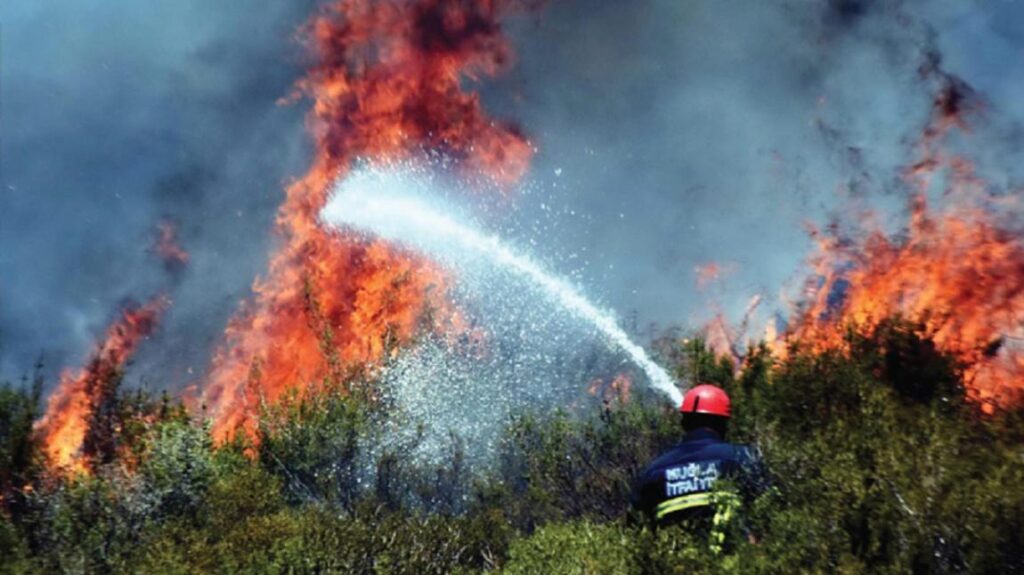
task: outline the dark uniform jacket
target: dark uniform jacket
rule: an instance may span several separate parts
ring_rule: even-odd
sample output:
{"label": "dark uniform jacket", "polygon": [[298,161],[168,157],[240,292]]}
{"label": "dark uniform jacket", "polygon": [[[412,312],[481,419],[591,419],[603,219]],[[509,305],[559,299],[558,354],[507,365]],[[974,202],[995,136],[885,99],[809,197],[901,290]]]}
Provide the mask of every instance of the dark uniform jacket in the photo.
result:
{"label": "dark uniform jacket", "polygon": [[763,482],[760,460],[752,448],[725,442],[714,430],[703,428],[689,432],[681,443],[652,462],[639,477],[634,487],[633,502],[635,507],[660,524],[673,523],[683,520],[711,517],[716,511],[712,495],[715,484],[719,479],[728,478],[738,486],[744,499],[754,496]]}

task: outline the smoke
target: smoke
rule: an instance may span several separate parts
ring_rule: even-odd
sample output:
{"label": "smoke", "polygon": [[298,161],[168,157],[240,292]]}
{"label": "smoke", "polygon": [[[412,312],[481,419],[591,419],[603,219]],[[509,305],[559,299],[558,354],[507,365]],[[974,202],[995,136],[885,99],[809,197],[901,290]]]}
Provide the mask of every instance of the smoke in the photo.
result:
{"label": "smoke", "polygon": [[[254,10],[196,1],[147,3],[46,1],[33,3],[6,2],[0,9],[0,45],[2,49],[0,158],[0,374],[16,378],[42,354],[52,376],[63,365],[80,364],[127,299],[143,299],[168,289],[175,300],[153,344],[144,346],[129,379],[147,378],[154,386],[178,386],[205,369],[211,348],[227,318],[262,267],[272,240],[268,232],[284,181],[304,168],[307,145],[300,108],[277,105],[305,67],[294,31],[313,11],[314,2],[281,2]],[[165,218],[180,224],[177,240],[190,255],[188,267],[179,274],[169,272],[150,246]]]}
{"label": "smoke", "polygon": [[[928,119],[936,79],[919,74],[929,55],[939,55],[942,68],[972,86],[985,108],[969,144],[987,181],[1006,190],[1019,187],[1023,73],[1018,64],[1024,5],[1014,2],[789,1],[785,2],[565,0],[551,3],[541,15],[519,16],[510,30],[518,59],[508,76],[478,85],[492,115],[517,121],[537,149],[525,191],[507,210],[526,244],[542,230],[551,248],[550,268],[579,282],[624,318],[635,309],[636,331],[648,323],[698,325],[708,318],[707,299],[716,297],[733,317],[741,316],[752,294],[772,297],[793,277],[811,246],[802,223],[823,221],[848,198],[897,212],[904,203],[894,174],[910,155],[913,139]],[[303,126],[304,104],[277,105],[307,68],[294,32],[315,11],[315,1],[264,3],[259,9],[207,2],[91,3],[49,0],[0,6],[0,375],[15,377],[29,368],[42,351],[50,368],[80,364],[123,302],[169,291],[173,302],[156,334],[139,351],[128,382],[147,381],[157,387],[178,388],[203,374],[228,318],[265,266],[283,183],[300,176],[309,165],[310,145]],[[178,242],[189,255],[187,268],[171,274],[149,248],[163,220],[179,224]],[[729,271],[700,290],[696,271],[711,262]]]}
{"label": "smoke", "polygon": [[[851,199],[892,214],[905,209],[897,175],[913,154],[912,145],[928,119],[936,80],[921,76],[919,69],[931,55],[940,54],[944,69],[961,77],[989,101],[990,124],[974,134],[991,181],[1009,187],[1020,180],[1019,162],[1010,162],[1020,138],[1017,123],[1024,115],[1018,97],[1024,78],[1011,64],[1023,38],[1009,22],[1024,22],[1020,3],[928,2],[629,2],[555,2],[540,19],[522,22],[515,39],[521,59],[511,79],[485,90],[497,109],[510,109],[538,147],[531,174],[549,194],[542,202],[566,213],[553,243],[587,255],[582,281],[623,314],[636,309],[640,328],[648,322],[699,326],[711,315],[707,300],[719,300],[732,320],[738,322],[751,295],[762,294],[771,302],[795,275],[812,246],[803,224],[823,222]],[[699,272],[711,262],[731,271],[710,285],[698,286]],[[525,219],[540,210],[540,199],[520,205]]]}

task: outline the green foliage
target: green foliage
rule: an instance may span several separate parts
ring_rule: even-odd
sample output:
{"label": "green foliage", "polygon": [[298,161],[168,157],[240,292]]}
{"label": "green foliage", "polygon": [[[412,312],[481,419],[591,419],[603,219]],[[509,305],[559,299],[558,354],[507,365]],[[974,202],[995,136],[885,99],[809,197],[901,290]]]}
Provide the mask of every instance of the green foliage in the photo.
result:
{"label": "green foliage", "polygon": [[533,536],[515,541],[509,551],[509,560],[503,572],[509,575],[542,573],[577,574],[618,574],[639,573],[640,564],[636,556],[639,548],[635,532],[614,524],[599,524],[584,521],[549,525],[537,531]]}
{"label": "green foliage", "polygon": [[87,431],[83,440],[82,450],[90,469],[99,472],[106,466],[126,465],[134,466],[147,448],[151,429],[160,423],[173,421],[188,422],[189,418],[182,404],[174,401],[165,393],[158,400],[145,390],[123,391],[121,387],[123,376],[121,369],[111,369],[99,359],[95,359],[100,367],[93,367],[87,385],[99,391],[89,391],[91,397],[95,397],[93,411],[89,414]]}
{"label": "green foliage", "polygon": [[361,573],[392,574],[445,573],[476,571],[494,565],[487,560],[496,556],[493,543],[498,525],[488,525],[479,518],[450,518],[365,510],[343,517],[331,509],[322,507],[301,507],[251,514],[219,529],[187,527],[180,524],[167,526],[146,539],[133,563],[143,573]]}
{"label": "green foliage", "polygon": [[509,559],[502,572],[510,574],[546,573],[609,574],[621,575],[662,574],[694,575],[708,573],[727,573],[736,574],[752,572],[764,558],[757,556],[757,547],[742,540],[739,544],[743,550],[723,554],[712,549],[707,541],[695,536],[680,526],[664,528],[657,531],[616,523],[593,523],[586,520],[547,525],[531,535],[514,541],[509,552]]}
{"label": "green foliage", "polygon": [[596,520],[608,520],[623,516],[629,511],[629,496],[633,480],[652,459],[679,439],[679,425],[669,408],[633,403],[602,410],[597,417],[578,419],[562,411],[543,419],[529,415],[520,416],[511,423],[502,459],[502,470],[490,489],[502,489],[501,494],[491,490],[487,495],[493,498],[499,497],[511,521],[518,527],[529,530],[540,524],[573,518],[592,518]]}
{"label": "green foliage", "polygon": [[[378,398],[366,393],[367,385],[357,378],[338,384],[329,381],[302,394],[292,394],[264,411],[259,424],[257,460],[267,471],[282,480],[290,504],[329,505],[351,514],[359,503],[369,500],[390,510],[432,511],[451,515],[464,509],[471,478],[464,468],[464,456],[460,439],[452,436],[446,461],[438,465],[424,464],[409,456],[422,440],[422,431],[404,420],[389,406]],[[387,430],[404,430],[412,426],[415,432],[387,434]]]}
{"label": "green foliage", "polygon": [[23,497],[22,491],[25,486],[33,483],[41,468],[41,457],[38,444],[33,434],[33,422],[39,415],[38,405],[42,386],[42,379],[37,376],[31,385],[15,388],[5,383],[0,386],[0,510],[7,508],[15,512]]}
{"label": "green foliage", "polygon": [[291,503],[330,502],[351,510],[359,494],[361,475],[360,471],[361,453],[373,431],[371,424],[375,406],[361,394],[353,394],[329,384],[320,389],[300,396],[295,394],[289,395],[277,404],[267,408],[259,424],[258,458],[267,470],[283,479]]}
{"label": "green foliage", "polygon": [[46,572],[109,572],[121,566],[124,555],[135,545],[148,517],[151,506],[146,494],[139,489],[139,484],[134,478],[122,475],[90,478],[85,476],[62,480],[43,491],[36,492],[32,514],[23,519],[26,528],[24,532],[35,555],[34,560],[39,569]]}
{"label": "green foliage", "polygon": [[466,469],[461,442],[453,437],[448,461],[430,465],[402,455],[415,448],[419,435],[385,436],[402,421],[368,391],[371,382],[348,378],[267,407],[258,427],[258,443],[213,446],[207,427],[187,419],[179,406],[121,392],[111,399],[109,437],[118,448],[87,477],[41,476],[30,423],[36,414],[37,392],[0,388],[0,480],[21,502],[0,516],[0,572],[291,573],[770,573],[1008,573],[1024,571],[1024,409],[1002,410],[988,417],[964,398],[962,367],[938,351],[920,327],[896,319],[870,331],[850,330],[844,350],[816,352],[795,344],[781,360],[762,345],[749,349],[740,367],[709,352],[700,340],[687,340],[671,353],[678,375],[723,385],[734,399],[730,439],[754,444],[762,453],[772,477],[771,488],[749,500],[724,528],[725,544],[719,547],[680,526],[653,531],[630,515],[628,498],[632,481],[642,467],[681,436],[676,413],[642,395],[627,404],[609,404],[597,413],[518,414],[511,422],[491,474],[472,474]]}
{"label": "green foliage", "polygon": [[2,515],[0,515],[0,561],[0,575],[30,573],[29,551],[16,527]]}
{"label": "green foliage", "polygon": [[894,321],[867,335],[849,335],[850,352],[811,353],[794,348],[789,359],[772,370],[770,381],[758,386],[737,386],[738,403],[751,407],[742,417],[755,417],[740,427],[753,431],[778,482],[749,515],[768,552],[770,570],[785,570],[795,565],[805,569],[871,573],[972,571],[983,565],[1002,571],[1023,568],[1019,522],[1011,518],[1024,512],[1020,490],[992,482],[994,478],[1018,478],[1023,471],[1020,443],[993,432],[993,422],[979,417],[977,409],[965,402],[956,364],[935,351],[916,326]]}
{"label": "green foliage", "polygon": [[141,537],[151,525],[175,514],[194,512],[199,506],[195,492],[203,489],[195,472],[214,449],[205,430],[194,426],[181,416],[181,409],[164,401],[159,403],[138,392],[116,397],[112,405],[120,405],[122,427],[115,428],[112,437],[123,449],[117,451],[117,456],[105,465],[93,460],[94,472],[88,475],[45,475],[37,478],[15,517],[30,550],[34,568],[50,572],[109,572],[121,568]]}
{"label": "green foliage", "polygon": [[144,491],[154,499],[155,512],[164,516],[171,516],[180,514],[189,515],[197,513],[202,505],[215,473],[213,445],[208,429],[185,422],[170,421],[153,430],[148,448],[138,470]]}

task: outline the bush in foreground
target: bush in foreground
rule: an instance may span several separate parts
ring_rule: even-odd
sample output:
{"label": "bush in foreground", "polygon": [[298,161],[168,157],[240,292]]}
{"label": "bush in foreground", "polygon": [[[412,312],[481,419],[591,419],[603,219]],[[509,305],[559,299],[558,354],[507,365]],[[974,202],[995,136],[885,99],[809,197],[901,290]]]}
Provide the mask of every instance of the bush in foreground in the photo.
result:
{"label": "bush in foreground", "polygon": [[[91,477],[69,477],[40,473],[37,449],[24,425],[0,425],[9,465],[6,488],[21,495],[5,500],[0,523],[0,553],[4,572],[291,573],[781,573],[804,572],[881,573],[1024,572],[1024,416],[1010,409],[986,417],[964,397],[961,366],[937,351],[915,326],[894,321],[868,333],[851,332],[845,350],[817,352],[794,346],[782,361],[762,347],[750,350],[740,371],[696,342],[687,342],[678,355],[677,371],[690,378],[696,373],[726,387],[734,399],[733,440],[756,443],[772,471],[772,486],[729,524],[723,552],[677,527],[654,532],[629,517],[628,494],[633,476],[654,456],[680,437],[676,415],[654,398],[637,397],[627,403],[574,412],[521,414],[509,422],[506,438],[490,474],[467,477],[454,443],[450,460],[431,466],[403,461],[395,451],[376,447],[386,408],[342,385],[325,385],[307,396],[291,398],[264,414],[257,448],[236,442],[214,447],[205,426],[180,418],[180,412],[140,407],[126,412],[146,415],[111,430],[129,429],[132,436],[115,460],[98,466]],[[0,395],[0,422],[24,421],[24,413],[35,413],[33,393],[8,387]]]}

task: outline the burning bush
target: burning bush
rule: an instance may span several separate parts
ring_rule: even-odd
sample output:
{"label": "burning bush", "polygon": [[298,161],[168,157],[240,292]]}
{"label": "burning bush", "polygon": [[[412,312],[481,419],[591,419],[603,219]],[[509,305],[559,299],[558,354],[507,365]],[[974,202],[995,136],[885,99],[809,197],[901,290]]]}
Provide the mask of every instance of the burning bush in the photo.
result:
{"label": "burning bush", "polygon": [[[359,161],[393,161],[427,149],[444,153],[471,172],[506,184],[516,181],[525,170],[532,150],[516,127],[492,120],[485,112],[477,94],[465,88],[465,79],[499,73],[513,57],[501,26],[502,17],[528,7],[517,0],[452,2],[433,0],[366,2],[338,0],[319,13],[306,29],[318,63],[299,84],[299,93],[314,100],[309,120],[315,143],[315,155],[307,175],[289,187],[276,219],[283,246],[270,258],[268,274],[254,284],[255,299],[241,309],[226,330],[225,342],[215,358],[204,388],[219,440],[240,429],[250,433],[261,401],[275,401],[292,388],[333,375],[340,362],[372,362],[384,359],[385,341],[407,342],[428,315],[444,315],[446,278],[434,264],[385,244],[331,233],[318,224],[319,213],[329,196],[332,182]],[[328,332],[330,353],[324,353]]]}
{"label": "burning bush", "polygon": [[[795,340],[784,358],[774,357],[765,345],[753,349],[737,373],[695,339],[677,345],[677,371],[688,377],[699,371],[726,386],[735,401],[731,438],[760,446],[773,475],[771,488],[745,508],[730,533],[724,554],[716,555],[701,540],[675,528],[654,533],[627,520],[629,484],[641,466],[680,435],[674,412],[640,393],[625,403],[552,415],[522,414],[509,423],[503,451],[489,472],[471,474],[460,466],[457,446],[439,467],[402,459],[401,444],[376,443],[388,407],[342,386],[327,386],[264,411],[259,428],[262,438],[257,448],[241,440],[215,447],[208,427],[176,417],[150,421],[136,451],[121,450],[92,477],[30,476],[26,502],[0,521],[0,544],[13,569],[124,572],[192,572],[302,569],[359,572],[475,572],[502,567],[509,572],[673,572],[684,565],[687,573],[827,571],[862,572],[1010,572],[1024,568],[1024,546],[1019,542],[1024,506],[1021,440],[1024,435],[1024,412],[1003,407],[986,416],[975,404],[962,401],[964,370],[953,355],[940,351],[918,325],[894,318],[869,333],[851,329],[840,349],[818,350]],[[13,421],[31,395],[0,403],[0,421]],[[19,450],[38,451],[29,434],[7,436]]]}
{"label": "burning bush", "polygon": [[134,353],[138,345],[154,330],[159,318],[169,304],[169,299],[160,296],[141,306],[129,305],[108,329],[105,337],[98,345],[86,367],[76,372],[68,370],[62,373],[59,386],[50,395],[45,414],[35,425],[51,464],[81,471],[89,465],[111,463],[118,447],[116,440],[120,430],[117,425],[118,391],[125,365]]}

